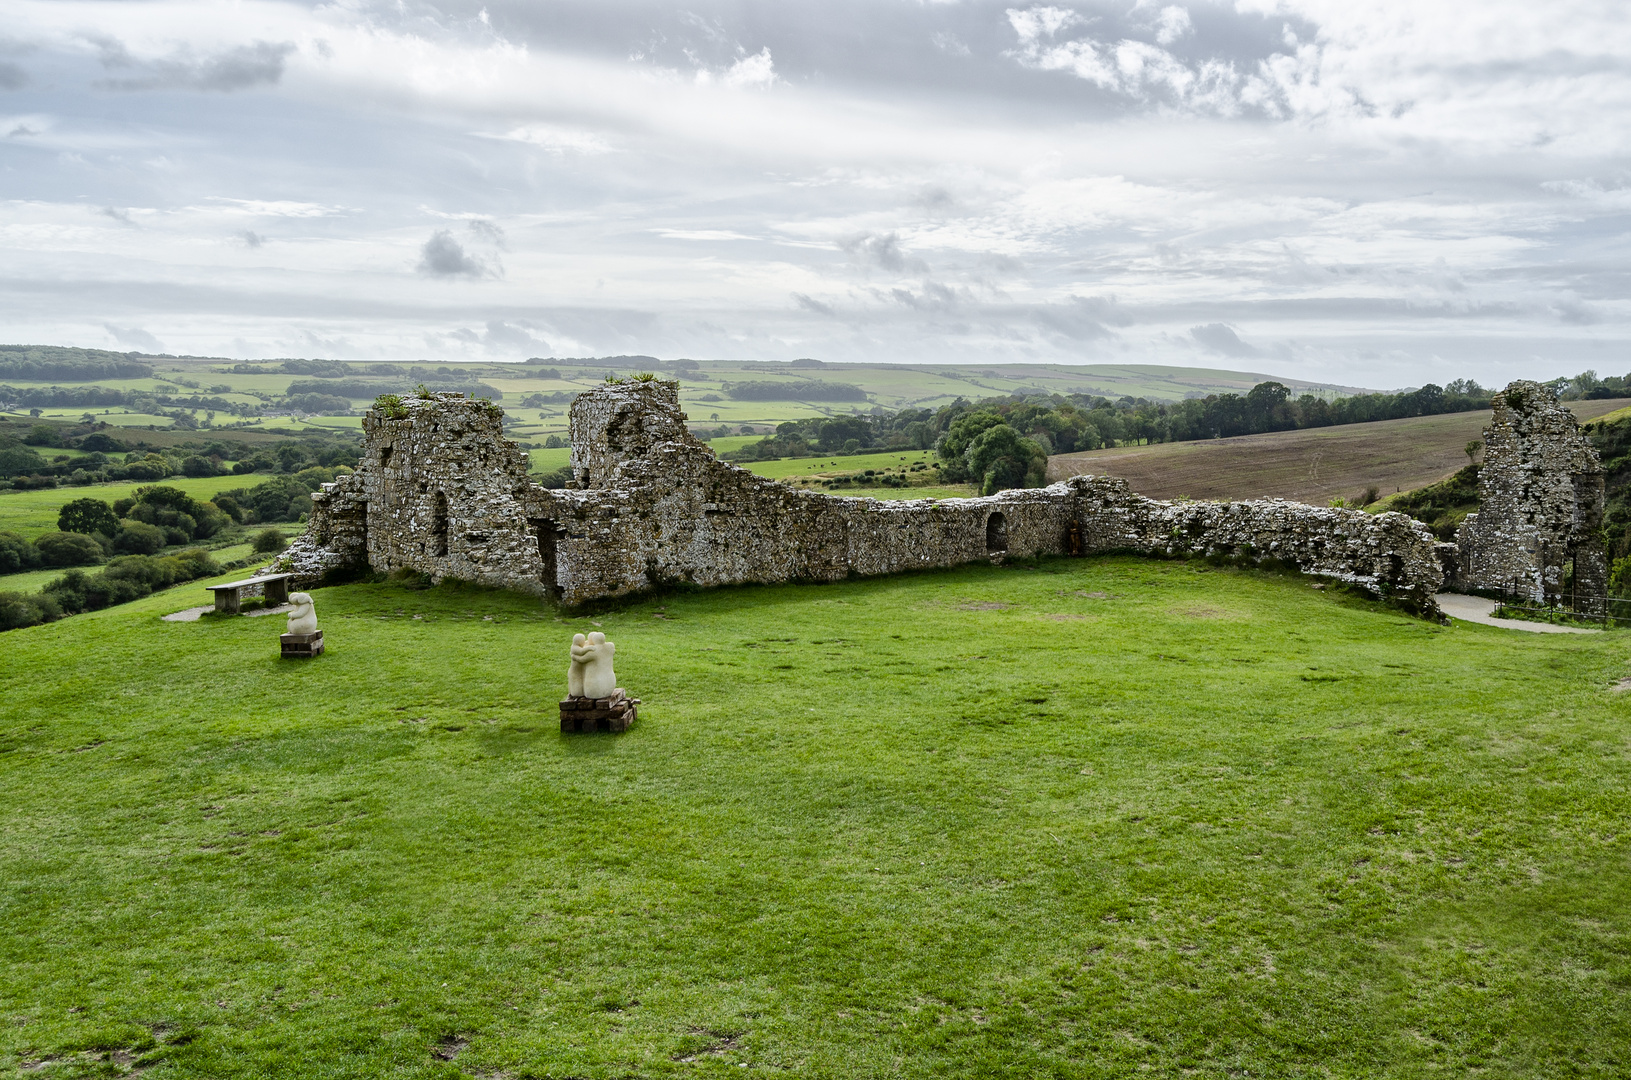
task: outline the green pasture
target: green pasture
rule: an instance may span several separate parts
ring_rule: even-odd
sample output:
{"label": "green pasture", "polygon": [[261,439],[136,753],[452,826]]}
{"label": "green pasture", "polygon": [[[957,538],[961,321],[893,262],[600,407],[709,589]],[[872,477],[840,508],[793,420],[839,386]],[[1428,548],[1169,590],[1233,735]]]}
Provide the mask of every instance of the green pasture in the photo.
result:
{"label": "green pasture", "polygon": [[[9,592],[23,594],[34,594],[42,590],[44,586],[66,574],[66,568],[51,568],[42,570],[31,570],[18,573],[0,575],[0,592]],[[95,573],[96,567],[83,568],[88,573]]]}
{"label": "green pasture", "polygon": [[743,467],[759,475],[777,479],[800,476],[834,475],[868,470],[895,469],[921,463],[932,465],[938,460],[931,450],[898,450],[851,456],[794,458],[762,462],[743,462]]}
{"label": "green pasture", "polygon": [[527,451],[530,459],[530,472],[547,472],[566,467],[570,461],[570,447],[565,447],[549,449],[538,448]]}
{"label": "green pasture", "polygon": [[[173,554],[184,549],[202,547],[208,549],[212,558],[221,563],[233,562],[251,557],[254,553],[252,544],[247,538],[267,527],[277,527],[287,536],[298,535],[306,526],[296,524],[285,524],[277,526],[257,525],[231,528],[224,533],[206,540],[165,548],[163,554]],[[69,569],[60,567],[34,570],[0,576],[0,592],[30,594],[39,592],[49,583],[63,576]],[[79,567],[86,574],[98,573],[98,566]],[[239,579],[245,575],[244,569],[233,572]],[[266,555],[268,561],[274,556]]]}
{"label": "green pasture", "polygon": [[[1110,557],[969,568],[870,581],[675,593],[576,618],[523,596],[452,587],[348,586],[315,591],[329,652],[312,663],[277,659],[278,616],[161,623],[158,614],[207,602],[202,581],[106,611],[4,635],[0,683],[0,966],[0,1067],[26,1076],[583,1077],[1620,1076],[1631,1053],[1631,736],[1624,637],[1526,634],[1465,624],[1439,627],[1285,577]],[[600,628],[616,643],[620,683],[644,701],[636,727],[622,736],[560,736],[555,712],[569,634]]]}
{"label": "green pasture", "polygon": [[62,506],[76,499],[86,497],[100,499],[111,504],[119,499],[132,496],[137,488],[158,485],[177,488],[197,498],[208,499],[221,492],[243,487],[251,487],[268,479],[266,473],[202,478],[173,476],[160,481],[124,481],[102,484],[21,491],[17,490],[0,491],[0,530],[9,530],[29,538],[57,529],[57,517]]}

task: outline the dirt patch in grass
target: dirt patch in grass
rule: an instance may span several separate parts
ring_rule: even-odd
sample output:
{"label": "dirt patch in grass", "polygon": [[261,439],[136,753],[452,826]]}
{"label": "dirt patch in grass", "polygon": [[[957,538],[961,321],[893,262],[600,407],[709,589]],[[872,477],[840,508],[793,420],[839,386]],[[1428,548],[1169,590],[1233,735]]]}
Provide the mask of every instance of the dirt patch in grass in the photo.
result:
{"label": "dirt patch in grass", "polygon": [[954,606],[956,610],[967,611],[983,611],[1008,610],[1015,606],[1007,603],[991,601],[980,601],[967,600],[958,602]]}
{"label": "dirt patch in grass", "polygon": [[698,1028],[692,1028],[689,1033],[694,1036],[700,1036],[710,1040],[708,1044],[683,1056],[677,1056],[673,1059],[680,1062],[694,1062],[702,1058],[724,1056],[740,1049],[741,1033],[728,1033]]}
{"label": "dirt patch in grass", "polygon": [[432,1054],[435,1058],[446,1061],[452,1061],[469,1047],[469,1040],[456,1036],[446,1036],[432,1048]]}
{"label": "dirt patch in grass", "polygon": [[1172,609],[1171,614],[1186,618],[1201,619],[1218,619],[1230,617],[1232,613],[1219,609],[1207,606],[1195,606],[1187,608]]}

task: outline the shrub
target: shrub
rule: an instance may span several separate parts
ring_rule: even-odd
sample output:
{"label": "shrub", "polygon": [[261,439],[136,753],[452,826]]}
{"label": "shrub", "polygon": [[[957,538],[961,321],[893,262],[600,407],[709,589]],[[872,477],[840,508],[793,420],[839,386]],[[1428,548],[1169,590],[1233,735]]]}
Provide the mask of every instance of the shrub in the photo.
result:
{"label": "shrub", "polygon": [[212,501],[221,511],[229,516],[233,522],[241,524],[244,518],[244,513],[237,501],[226,495],[217,495]]}
{"label": "shrub", "polygon": [[91,536],[78,533],[61,531],[42,535],[35,540],[35,546],[39,551],[45,565],[56,567],[95,565],[103,562],[104,554],[101,544]]}
{"label": "shrub", "polygon": [[1046,451],[1034,440],[1026,438],[1005,422],[982,431],[969,445],[965,453],[965,458],[970,474],[980,481],[982,494],[990,495],[1005,489],[1042,486],[1047,460]]}
{"label": "shrub", "polygon": [[64,505],[59,512],[58,529],[64,532],[85,534],[100,533],[112,537],[119,531],[119,518],[112,507],[105,501],[87,497],[74,500]]}
{"label": "shrub", "polygon": [[1631,555],[1617,560],[1612,564],[1609,580],[1609,591],[1611,595],[1624,598],[1631,598]]}
{"label": "shrub", "polygon": [[557,449],[566,447],[568,444],[558,435],[551,434],[547,436],[543,444],[543,448],[548,449]]}
{"label": "shrub", "polygon": [[[198,500],[179,489],[161,486],[137,489],[135,502],[123,510],[130,518],[157,526],[174,535],[173,543],[185,543],[191,540],[212,537],[232,519],[215,504]],[[122,507],[122,500],[112,508],[118,513]]]}
{"label": "shrub", "polygon": [[867,400],[867,393],[857,385],[801,379],[794,381],[747,381],[733,384],[727,389],[728,396],[737,400],[760,401],[810,401],[863,402]]}
{"label": "shrub", "polygon": [[61,434],[55,426],[44,424],[34,425],[24,440],[28,445],[46,447],[59,447],[63,445]]}
{"label": "shrub", "polygon": [[121,532],[115,540],[115,550],[122,554],[131,555],[154,555],[166,545],[167,539],[165,532],[160,528],[152,524],[132,519],[127,519],[121,523]]}
{"label": "shrub", "polygon": [[175,555],[157,558],[141,555],[128,555],[113,559],[101,573],[89,576],[80,570],[73,570],[46,586],[41,595],[48,597],[64,612],[72,613],[103,608],[131,601],[172,585],[220,573],[222,569],[203,549],[190,549]]}
{"label": "shrub", "polygon": [[410,413],[397,394],[384,394],[375,398],[374,409],[389,419],[396,420],[406,419]]}
{"label": "shrub", "polygon": [[281,531],[275,528],[267,528],[257,533],[254,537],[252,543],[252,551],[262,554],[282,552],[288,545]]}
{"label": "shrub", "polygon": [[39,566],[43,557],[37,548],[21,535],[10,531],[0,531],[0,574],[9,574]]}
{"label": "shrub", "polygon": [[192,455],[183,460],[182,471],[187,477],[211,477],[217,475],[222,471],[215,462],[209,458],[199,455]]}
{"label": "shrub", "polygon": [[567,482],[573,479],[571,468],[568,466],[547,472],[533,475],[533,479],[546,489],[564,489]]}
{"label": "shrub", "polygon": [[31,449],[18,445],[8,446],[0,445],[0,477],[9,477],[33,474],[45,468],[46,464],[43,458]]}
{"label": "shrub", "polygon": [[0,592],[0,631],[16,629],[54,620],[61,617],[62,609],[54,597],[48,594],[26,595],[13,592]]}

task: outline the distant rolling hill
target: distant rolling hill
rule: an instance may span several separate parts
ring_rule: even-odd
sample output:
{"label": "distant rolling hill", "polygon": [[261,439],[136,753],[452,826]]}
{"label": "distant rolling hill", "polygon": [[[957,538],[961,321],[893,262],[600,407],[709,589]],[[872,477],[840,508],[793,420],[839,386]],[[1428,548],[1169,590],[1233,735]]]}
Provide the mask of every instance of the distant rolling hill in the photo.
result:
{"label": "distant rolling hill", "polygon": [[[1051,457],[1048,480],[1079,474],[1102,474],[1126,479],[1134,491],[1154,498],[1237,499],[1278,497],[1320,505],[1337,496],[1351,497],[1374,485],[1383,496],[1440,481],[1468,463],[1463,447],[1481,435],[1491,416],[1488,410],[1219,439],[1125,447]],[[1572,402],[1568,406],[1583,422],[1631,406],[1631,398]]]}

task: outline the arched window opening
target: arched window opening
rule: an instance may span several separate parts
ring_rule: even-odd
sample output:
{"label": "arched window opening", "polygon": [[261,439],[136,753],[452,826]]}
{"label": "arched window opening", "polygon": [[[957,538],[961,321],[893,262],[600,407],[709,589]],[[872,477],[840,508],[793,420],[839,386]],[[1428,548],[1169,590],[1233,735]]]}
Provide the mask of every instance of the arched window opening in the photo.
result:
{"label": "arched window opening", "polygon": [[431,546],[433,555],[440,557],[447,556],[449,547],[448,542],[449,526],[448,503],[444,493],[437,492],[434,503]]}
{"label": "arched window opening", "polygon": [[993,555],[1006,552],[1008,545],[1005,516],[1000,513],[993,513],[988,518],[986,524],[986,545],[988,554]]}

